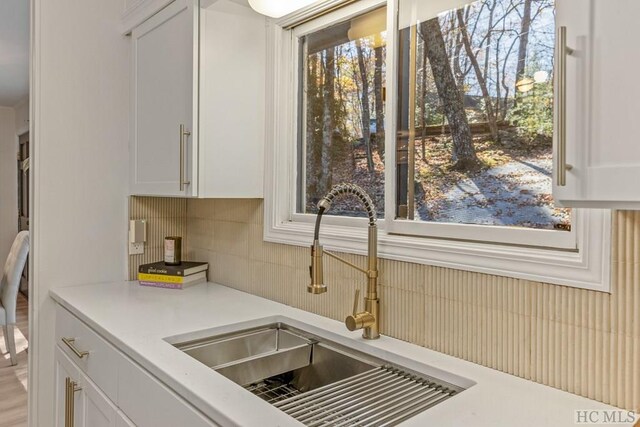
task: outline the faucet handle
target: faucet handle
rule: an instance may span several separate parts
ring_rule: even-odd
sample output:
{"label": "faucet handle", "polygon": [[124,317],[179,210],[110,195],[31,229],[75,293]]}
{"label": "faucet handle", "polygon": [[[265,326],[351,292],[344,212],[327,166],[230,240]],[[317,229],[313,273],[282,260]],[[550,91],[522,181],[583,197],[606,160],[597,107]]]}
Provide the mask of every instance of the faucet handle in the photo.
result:
{"label": "faucet handle", "polygon": [[353,314],[348,316],[345,320],[345,324],[347,328],[351,331],[368,327],[376,323],[376,319],[372,314],[368,312],[358,312],[360,289],[356,289],[354,302],[353,309]]}
{"label": "faucet handle", "polygon": [[353,310],[352,312],[354,317],[356,316],[358,312],[359,302],[360,289],[358,287],[355,292],[354,302],[353,306]]}

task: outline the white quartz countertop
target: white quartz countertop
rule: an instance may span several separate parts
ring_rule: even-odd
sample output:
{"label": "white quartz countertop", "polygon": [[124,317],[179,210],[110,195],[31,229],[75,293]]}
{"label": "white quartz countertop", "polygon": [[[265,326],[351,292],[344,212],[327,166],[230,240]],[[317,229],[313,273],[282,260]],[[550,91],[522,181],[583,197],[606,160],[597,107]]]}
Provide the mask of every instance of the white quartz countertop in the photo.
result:
{"label": "white quartz countertop", "polygon": [[443,371],[465,379],[472,387],[403,423],[407,426],[457,426],[489,427],[508,426],[531,427],[575,425],[576,410],[612,410],[616,408],[398,340],[384,336],[374,341],[363,340],[360,332],[350,332],[339,322],[216,284],[201,284],[182,290],[172,290],[138,286],[138,282],[120,282],[59,288],[51,292],[53,299],[86,323],[104,338],[217,423],[226,426],[284,426],[301,424],[174,347],[168,341],[193,339],[238,329],[238,322],[248,327],[263,324],[267,321],[282,321],[324,338],[417,371],[426,366],[434,372]]}

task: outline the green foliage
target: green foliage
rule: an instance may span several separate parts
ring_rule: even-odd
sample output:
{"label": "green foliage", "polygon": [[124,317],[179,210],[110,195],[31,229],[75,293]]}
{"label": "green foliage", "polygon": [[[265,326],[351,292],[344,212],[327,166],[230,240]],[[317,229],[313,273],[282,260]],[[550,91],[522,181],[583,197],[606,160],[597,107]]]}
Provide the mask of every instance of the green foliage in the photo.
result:
{"label": "green foliage", "polygon": [[434,106],[427,102],[425,106],[426,120],[426,126],[437,125],[442,125],[445,121],[444,115],[441,106]]}
{"label": "green foliage", "polygon": [[550,143],[553,132],[553,85],[551,81],[547,81],[540,83],[534,83],[533,89],[525,93],[519,94],[516,99],[516,104],[509,111],[507,118],[513,125],[517,126],[517,131],[520,137],[528,142],[541,142]]}

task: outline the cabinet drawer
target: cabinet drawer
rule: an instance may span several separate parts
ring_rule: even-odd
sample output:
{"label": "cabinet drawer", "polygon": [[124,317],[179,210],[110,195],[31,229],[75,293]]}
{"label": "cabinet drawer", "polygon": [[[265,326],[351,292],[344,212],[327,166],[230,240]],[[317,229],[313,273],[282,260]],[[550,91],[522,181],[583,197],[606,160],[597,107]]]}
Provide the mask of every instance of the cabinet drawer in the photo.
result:
{"label": "cabinet drawer", "polygon": [[117,375],[115,375],[119,359],[123,358],[118,351],[80,320],[64,308],[56,305],[56,343],[62,350],[113,402],[117,402]]}
{"label": "cabinet drawer", "polygon": [[119,385],[119,407],[137,427],[174,427],[178,426],[201,427],[210,427],[218,425],[203,415],[186,401],[144,370],[134,362],[123,358],[118,369]]}

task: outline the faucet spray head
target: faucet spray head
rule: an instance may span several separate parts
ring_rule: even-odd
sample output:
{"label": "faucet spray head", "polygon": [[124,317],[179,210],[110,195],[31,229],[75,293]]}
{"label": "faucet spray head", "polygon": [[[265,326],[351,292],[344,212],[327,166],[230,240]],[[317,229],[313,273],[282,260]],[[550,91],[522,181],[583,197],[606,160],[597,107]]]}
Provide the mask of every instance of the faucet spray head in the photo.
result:
{"label": "faucet spray head", "polygon": [[323,247],[316,238],[311,247],[311,258],[310,273],[311,283],[307,287],[308,292],[314,294],[321,294],[326,292],[327,288],[323,281]]}

